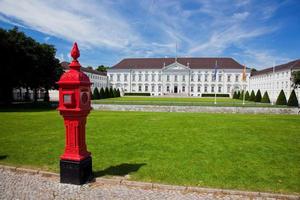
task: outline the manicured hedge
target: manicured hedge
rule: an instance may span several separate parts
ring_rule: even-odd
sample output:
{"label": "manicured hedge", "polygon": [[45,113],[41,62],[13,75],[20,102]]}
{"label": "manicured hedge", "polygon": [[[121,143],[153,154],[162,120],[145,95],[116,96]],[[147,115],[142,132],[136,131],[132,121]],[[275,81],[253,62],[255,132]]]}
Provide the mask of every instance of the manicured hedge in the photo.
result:
{"label": "manicured hedge", "polygon": [[245,100],[248,101],[249,101],[250,97],[248,90],[245,94]]}
{"label": "manicured hedge", "polygon": [[[202,97],[215,97],[215,94],[213,93],[205,93],[200,96]],[[216,94],[216,97],[228,97],[231,95],[227,94]]]}
{"label": "manicured hedge", "polygon": [[293,90],[290,95],[289,99],[287,103],[288,106],[298,107],[298,101],[295,91]]}
{"label": "manicured hedge", "polygon": [[255,101],[256,96],[255,95],[254,91],[252,89],[251,94],[249,100],[250,101]]}
{"label": "manicured hedge", "polygon": [[277,99],[276,104],[277,105],[287,105],[287,102],[285,94],[283,90],[282,89]]}
{"label": "manicured hedge", "polygon": [[258,90],[255,97],[255,102],[261,102],[262,97],[261,94],[260,90]]}
{"label": "manicured hedge", "polygon": [[151,96],[151,94],[149,93],[124,93],[124,96]]}
{"label": "manicured hedge", "polygon": [[270,101],[269,96],[267,91],[265,91],[265,92],[262,99],[261,100],[262,103],[270,103]]}

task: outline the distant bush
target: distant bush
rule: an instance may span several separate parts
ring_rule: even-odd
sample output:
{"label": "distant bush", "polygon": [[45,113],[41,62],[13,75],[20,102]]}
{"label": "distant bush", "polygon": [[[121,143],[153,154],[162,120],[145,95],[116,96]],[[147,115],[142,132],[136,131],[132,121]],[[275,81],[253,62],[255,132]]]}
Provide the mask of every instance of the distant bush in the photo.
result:
{"label": "distant bush", "polygon": [[237,97],[236,99],[240,99],[239,98],[241,94],[240,90],[239,92],[238,90],[237,94],[236,98]]}
{"label": "distant bush", "polygon": [[270,103],[270,101],[269,96],[267,91],[265,91],[265,92],[262,99],[261,100],[262,103]]}
{"label": "distant bush", "polygon": [[254,91],[252,89],[251,94],[249,100],[250,101],[255,101],[256,97]]}
{"label": "distant bush", "polygon": [[105,92],[103,88],[101,88],[100,91],[100,99],[104,99],[105,97]]}
{"label": "distant bush", "polygon": [[109,98],[109,90],[107,86],[104,91],[104,98]]}
{"label": "distant bush", "polygon": [[93,99],[100,99],[100,95],[99,91],[97,87],[95,87],[93,93]]}
{"label": "distant bush", "polygon": [[244,96],[244,91],[243,89],[240,93],[239,99],[242,100],[243,100]]}
{"label": "distant bush", "polygon": [[234,93],[232,97],[234,99],[238,98],[237,97],[237,92],[235,90]]}
{"label": "distant bush", "polygon": [[288,106],[298,107],[299,104],[298,103],[297,97],[295,91],[293,90],[290,95],[289,99],[287,103]]}
{"label": "distant bush", "polygon": [[261,102],[262,97],[261,94],[260,90],[258,90],[255,97],[255,102]]}
{"label": "distant bush", "polygon": [[283,90],[281,90],[276,102],[276,105],[287,105],[287,102],[285,94]]}
{"label": "distant bush", "polygon": [[[202,97],[215,97],[215,94],[213,93],[205,93],[200,96]],[[230,95],[228,94],[216,94],[216,97],[230,97]]]}
{"label": "distant bush", "polygon": [[115,97],[120,97],[121,96],[119,88],[117,90],[117,96]]}
{"label": "distant bush", "polygon": [[149,93],[124,93],[124,96],[151,96],[151,94]]}
{"label": "distant bush", "polygon": [[248,101],[249,101],[250,97],[248,90],[245,94],[245,100]]}

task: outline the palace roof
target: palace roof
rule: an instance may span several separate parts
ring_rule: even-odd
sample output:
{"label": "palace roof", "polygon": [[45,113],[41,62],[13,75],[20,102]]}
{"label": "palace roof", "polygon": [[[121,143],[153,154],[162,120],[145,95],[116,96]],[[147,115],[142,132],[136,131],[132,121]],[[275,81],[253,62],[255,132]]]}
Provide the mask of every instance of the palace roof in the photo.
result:
{"label": "palace roof", "polygon": [[275,72],[287,70],[300,69],[300,59],[298,59],[287,63],[275,66],[276,67],[271,67],[258,71],[252,72],[251,76],[263,75],[264,74],[273,73],[273,68]]}
{"label": "palace roof", "polygon": [[[80,69],[81,71],[90,73],[99,75],[106,76],[107,74],[106,72],[102,72],[95,70],[91,67],[81,67]],[[63,69],[68,70],[70,69],[69,64],[71,63],[64,61],[60,63]]]}
{"label": "palace roof", "polygon": [[[192,69],[211,69],[215,68],[215,64],[217,60],[218,68],[219,69],[243,69],[244,67],[232,58],[199,58],[194,57],[190,58],[177,58],[177,62],[183,65],[187,66]],[[126,58],[121,61],[117,64],[112,67],[111,69],[161,69],[165,66],[167,66],[175,62],[175,58]]]}

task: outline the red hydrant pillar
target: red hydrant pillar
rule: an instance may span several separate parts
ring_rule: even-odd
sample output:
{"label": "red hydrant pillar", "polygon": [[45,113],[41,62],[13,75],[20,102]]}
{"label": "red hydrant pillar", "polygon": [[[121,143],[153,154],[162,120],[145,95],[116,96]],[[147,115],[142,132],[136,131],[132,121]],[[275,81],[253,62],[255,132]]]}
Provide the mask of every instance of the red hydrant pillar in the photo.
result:
{"label": "red hydrant pillar", "polygon": [[76,42],[75,41],[71,53],[73,60],[69,66],[70,70],[62,75],[58,83],[59,87],[59,105],[58,109],[64,120],[66,136],[65,150],[60,160],[60,181],[63,183],[82,184],[92,178],[92,162],[91,153],[87,151],[87,148],[85,138],[85,131],[86,119],[91,109],[91,100],[90,93],[91,95],[90,87],[91,83],[87,75],[80,71],[81,66],[77,59],[80,55],[80,53]]}

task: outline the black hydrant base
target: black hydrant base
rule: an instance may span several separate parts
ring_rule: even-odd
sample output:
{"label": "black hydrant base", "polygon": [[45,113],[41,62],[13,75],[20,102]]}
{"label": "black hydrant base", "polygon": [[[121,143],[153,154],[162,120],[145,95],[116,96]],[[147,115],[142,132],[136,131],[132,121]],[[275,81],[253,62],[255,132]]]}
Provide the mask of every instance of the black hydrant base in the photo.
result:
{"label": "black hydrant base", "polygon": [[92,179],[93,175],[92,170],[92,159],[93,158],[89,157],[81,161],[61,160],[60,161],[60,182],[62,183],[66,183],[79,185],[83,184]]}

